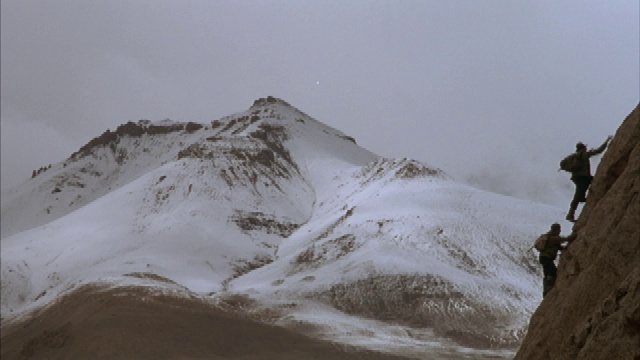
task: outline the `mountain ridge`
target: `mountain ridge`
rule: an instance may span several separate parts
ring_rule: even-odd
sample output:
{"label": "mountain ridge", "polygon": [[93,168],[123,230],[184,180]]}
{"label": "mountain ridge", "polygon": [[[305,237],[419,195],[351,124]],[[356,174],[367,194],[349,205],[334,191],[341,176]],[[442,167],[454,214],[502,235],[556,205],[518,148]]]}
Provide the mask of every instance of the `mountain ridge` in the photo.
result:
{"label": "mountain ridge", "polygon": [[[198,126],[170,121],[127,123],[94,139],[69,158],[29,180],[12,199],[2,203],[2,324],[15,324],[85,285],[102,284],[109,287],[144,286],[184,297],[207,297],[213,302],[230,295],[247,297],[265,311],[277,309],[280,314],[275,322],[286,327],[302,322],[322,329],[317,336],[343,343],[356,342],[360,345],[394,347],[396,352],[417,354],[447,348],[448,354],[462,354],[468,346],[487,356],[508,357],[523,337],[528,317],[540,299],[540,271],[530,247],[530,240],[561,215],[560,209],[486,192],[456,182],[441,170],[410,159],[386,159],[358,146],[354,139],[314,119],[283,101],[270,97],[256,100],[250,109]],[[368,345],[352,336],[369,332],[374,340]],[[400,328],[405,335],[388,339]]]}
{"label": "mountain ridge", "polygon": [[[56,205],[36,211],[43,221],[51,221],[90,202],[112,190],[133,180],[151,168],[156,168],[167,162],[183,158],[213,157],[214,151],[203,153],[209,142],[220,142],[225,149],[213,148],[213,150],[235,150],[232,155],[256,164],[272,161],[278,155],[290,165],[293,163],[287,150],[278,145],[282,139],[275,138],[285,136],[278,122],[287,121],[302,124],[306,121],[320,127],[322,132],[355,143],[352,138],[311,118],[286,102],[276,98],[269,97],[259,99],[246,111],[224,117],[206,124],[165,120],[157,122],[142,119],[136,123],[130,121],[117,127],[115,131],[107,130],[81,147],[62,162],[46,168],[28,181],[26,186],[32,186],[34,181],[43,193],[43,187],[49,188],[50,196],[40,196],[38,205],[59,197],[63,189],[71,191],[74,196],[67,196],[69,205],[63,211]],[[24,226],[19,226],[22,218],[29,218],[29,214],[11,214],[2,211],[2,237],[24,230]],[[263,152],[248,156],[243,153],[243,147],[254,148],[262,143],[267,144],[261,148]],[[14,196],[8,195],[8,201],[19,202],[24,207],[23,201],[16,201]],[[80,192],[97,194],[85,199]],[[364,151],[369,160],[375,158],[374,154]],[[263,127],[256,128],[256,122]],[[128,177],[119,178],[126,173]]]}

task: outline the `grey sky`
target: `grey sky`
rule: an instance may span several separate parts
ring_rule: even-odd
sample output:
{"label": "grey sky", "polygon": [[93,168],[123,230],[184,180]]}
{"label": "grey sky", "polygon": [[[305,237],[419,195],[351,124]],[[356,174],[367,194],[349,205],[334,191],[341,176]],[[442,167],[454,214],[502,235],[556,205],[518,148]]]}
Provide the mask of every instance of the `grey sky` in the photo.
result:
{"label": "grey sky", "polygon": [[359,144],[378,154],[391,157],[410,157],[441,168],[459,179],[487,189],[564,206],[571,190],[567,176],[556,172],[558,162],[580,140],[597,147],[614,130],[640,100],[639,1],[342,1],[125,1],[39,1],[5,0],[1,2],[1,64],[2,188],[28,178],[32,170],[64,159],[93,137],[126,121],[142,119],[206,122],[248,108],[254,99],[270,95],[285,99],[308,114],[356,138]]}

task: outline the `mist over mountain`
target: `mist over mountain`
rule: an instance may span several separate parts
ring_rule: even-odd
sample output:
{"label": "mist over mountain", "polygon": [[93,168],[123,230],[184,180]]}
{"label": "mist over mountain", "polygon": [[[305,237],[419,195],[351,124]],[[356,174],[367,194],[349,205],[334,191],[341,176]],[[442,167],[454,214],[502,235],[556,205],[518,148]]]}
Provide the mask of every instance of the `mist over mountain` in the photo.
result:
{"label": "mist over mountain", "polygon": [[[253,322],[256,330],[266,325],[324,342],[354,346],[353,351],[378,352],[389,357],[489,358],[512,357],[524,337],[529,319],[541,299],[541,272],[535,255],[530,249],[532,239],[564,216],[560,208],[486,192],[455,181],[442,170],[408,158],[382,158],[358,145],[356,139],[318,121],[283,100],[271,97],[257,99],[249,109],[206,123],[143,120],[125,123],[92,139],[60,163],[34,170],[33,177],[2,200],[2,355],[41,358],[73,358],[87,349],[100,347],[103,358],[113,358],[113,353],[152,359],[160,348],[171,347],[171,358],[206,356],[215,358],[205,339],[217,323],[175,318],[192,303],[213,319],[221,315]],[[108,313],[123,321],[132,310],[140,330],[128,331],[118,322],[108,321]],[[134,354],[116,335],[125,332],[129,340],[139,345]],[[184,328],[201,347],[184,345]],[[103,331],[99,336],[86,331],[99,322]],[[222,358],[241,358],[245,353],[216,354]],[[153,318],[165,318],[167,323],[154,325]],[[152,311],[133,311],[153,303]],[[142,337],[142,332],[165,334]],[[284,346],[277,351],[294,351]]]}

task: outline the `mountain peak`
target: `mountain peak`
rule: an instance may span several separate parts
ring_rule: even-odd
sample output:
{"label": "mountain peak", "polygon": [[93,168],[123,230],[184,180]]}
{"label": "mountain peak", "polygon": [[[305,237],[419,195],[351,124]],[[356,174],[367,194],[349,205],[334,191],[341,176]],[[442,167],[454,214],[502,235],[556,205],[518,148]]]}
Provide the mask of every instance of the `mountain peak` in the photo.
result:
{"label": "mountain peak", "polygon": [[267,96],[266,98],[259,98],[254,101],[252,106],[250,107],[252,108],[265,106],[271,104],[279,104],[287,106],[292,107],[289,103],[282,99],[271,96]]}
{"label": "mountain peak", "polygon": [[249,110],[254,111],[273,105],[279,105],[294,111],[301,115],[302,115],[311,119],[313,118],[298,108],[292,105],[288,102],[282,99],[276,97],[270,96],[265,97],[267,98],[259,98],[255,100]]}
{"label": "mountain peak", "polygon": [[[2,237],[24,230],[35,224],[41,225],[66,215],[102,196],[168,164],[188,162],[192,160],[205,161],[207,171],[220,172],[225,184],[244,184],[255,190],[253,185],[260,187],[266,183],[277,188],[293,174],[303,175],[299,172],[319,172],[313,166],[306,170],[315,160],[327,158],[348,164],[365,164],[378,156],[356,145],[354,139],[312,118],[283,100],[270,96],[256,100],[250,109],[215,120],[207,124],[169,120],[155,121],[147,120],[129,121],[118,126],[114,130],[108,129],[87,142],[63,161],[33,171],[30,181],[23,186],[27,193],[16,193],[12,201],[3,201]],[[31,199],[28,206],[16,207],[4,213],[4,202],[18,202],[25,196]],[[312,179],[325,178],[318,175]]]}

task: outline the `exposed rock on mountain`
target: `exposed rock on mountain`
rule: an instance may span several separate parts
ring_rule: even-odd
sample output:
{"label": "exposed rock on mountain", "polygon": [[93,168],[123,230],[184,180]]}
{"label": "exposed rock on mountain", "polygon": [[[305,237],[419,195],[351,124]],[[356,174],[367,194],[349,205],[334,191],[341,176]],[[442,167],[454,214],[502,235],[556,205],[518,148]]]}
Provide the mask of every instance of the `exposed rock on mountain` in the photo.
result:
{"label": "exposed rock on mountain", "polygon": [[640,359],[640,103],[620,126],[599,165],[585,206],[574,228],[579,236],[561,256],[557,281],[554,288],[544,299],[531,319],[528,333],[515,359]]}

